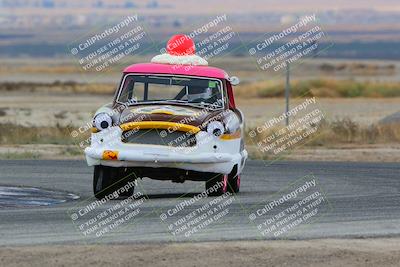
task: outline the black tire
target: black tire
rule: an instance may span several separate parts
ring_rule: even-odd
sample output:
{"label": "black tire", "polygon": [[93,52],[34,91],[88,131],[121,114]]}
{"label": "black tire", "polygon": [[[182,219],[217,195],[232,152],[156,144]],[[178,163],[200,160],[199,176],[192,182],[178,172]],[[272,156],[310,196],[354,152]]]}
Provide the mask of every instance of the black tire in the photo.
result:
{"label": "black tire", "polygon": [[95,166],[94,168],[93,183],[93,190],[94,194],[97,199],[101,199],[112,192],[111,191],[112,180],[114,179],[113,175],[113,171],[109,167],[101,166]]}
{"label": "black tire", "polygon": [[[95,166],[94,170],[93,183],[93,190],[94,194],[97,199],[101,199],[108,195],[113,194],[117,190],[126,185],[131,179],[128,179],[126,176],[123,168],[119,168],[104,166]],[[128,197],[133,195],[134,190],[134,186],[130,186],[128,190],[120,193],[119,196],[122,197]]]}
{"label": "black tire", "polygon": [[239,193],[240,189],[240,175],[236,175],[236,176],[230,174],[229,176],[228,174],[228,191],[232,193]]}
{"label": "black tire", "polygon": [[223,174],[219,174],[207,181],[206,182],[206,190],[209,196],[219,196],[227,192],[228,186],[228,175]]}
{"label": "black tire", "polygon": [[[123,187],[129,183],[127,182],[132,182],[132,184],[135,180],[136,175],[133,175],[126,170],[126,168],[118,168],[118,179],[114,185],[116,189],[121,189],[119,188]],[[126,198],[124,197],[129,197],[133,195],[134,191],[134,185],[131,184],[131,185],[128,190],[120,193],[120,196]]]}

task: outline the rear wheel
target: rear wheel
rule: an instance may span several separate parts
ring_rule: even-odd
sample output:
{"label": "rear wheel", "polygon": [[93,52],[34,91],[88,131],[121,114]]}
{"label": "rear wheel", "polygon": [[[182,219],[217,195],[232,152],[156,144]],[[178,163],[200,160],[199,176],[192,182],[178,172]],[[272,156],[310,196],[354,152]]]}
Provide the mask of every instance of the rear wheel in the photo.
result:
{"label": "rear wheel", "polygon": [[126,197],[133,195],[134,189],[134,185],[130,183],[127,190],[121,190],[122,187],[126,186],[131,179],[128,179],[127,174],[124,170],[124,168],[119,168],[104,166],[98,165],[100,166],[95,166],[94,170],[93,183],[93,188],[94,194],[97,199],[101,199],[106,196],[111,194],[118,190],[120,190],[119,196]]}
{"label": "rear wheel", "polygon": [[206,190],[209,196],[219,196],[227,192],[228,188],[228,175],[223,174],[219,174],[207,181],[206,182]]}

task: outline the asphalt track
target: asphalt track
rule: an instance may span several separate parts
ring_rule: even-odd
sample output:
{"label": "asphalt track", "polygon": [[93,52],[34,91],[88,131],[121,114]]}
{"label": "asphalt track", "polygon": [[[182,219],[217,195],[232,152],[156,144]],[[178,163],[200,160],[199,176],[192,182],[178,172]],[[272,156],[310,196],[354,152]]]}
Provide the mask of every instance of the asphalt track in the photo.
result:
{"label": "asphalt track", "polygon": [[[269,165],[262,161],[248,161],[242,176],[241,192],[237,195],[231,196],[215,204],[226,204],[221,210],[227,210],[224,216],[186,236],[181,232],[173,234],[170,228],[171,223],[179,224],[179,220],[199,209],[208,203],[215,203],[217,198],[213,197],[198,199],[181,211],[162,221],[160,217],[184,201],[190,201],[204,189],[203,183],[196,182],[176,183],[146,179],[140,180],[134,192],[140,192],[148,197],[140,202],[140,198],[133,201],[139,205],[132,208],[131,217],[106,234],[96,237],[94,232],[85,235],[79,226],[85,223],[87,227],[91,226],[89,213],[83,215],[74,221],[70,218],[84,209],[88,203],[93,203],[92,194],[92,168],[86,166],[85,161],[19,160],[2,160],[0,164],[0,186],[23,186],[32,187],[78,195],[80,199],[44,206],[0,206],[0,245],[23,245],[69,243],[123,243],[146,242],[181,241],[246,240],[271,238],[284,239],[305,239],[335,237],[337,238],[398,236],[400,232],[400,167],[398,163],[305,162],[277,162]],[[249,215],[263,207],[272,199],[276,199],[305,182],[304,178],[315,178],[318,184],[315,190],[323,192],[324,201],[319,208],[319,213],[310,220],[301,223],[277,237],[263,236],[254,221],[249,220]],[[113,215],[112,211],[104,216],[106,210],[111,211],[122,200],[112,200],[98,206],[92,213],[104,219]],[[288,200],[282,207],[289,207],[296,201]]]}

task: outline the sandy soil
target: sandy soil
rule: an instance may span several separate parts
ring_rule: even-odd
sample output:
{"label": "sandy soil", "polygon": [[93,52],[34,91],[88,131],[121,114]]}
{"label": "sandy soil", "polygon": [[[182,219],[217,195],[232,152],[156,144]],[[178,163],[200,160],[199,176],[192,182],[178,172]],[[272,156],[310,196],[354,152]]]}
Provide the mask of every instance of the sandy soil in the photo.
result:
{"label": "sandy soil", "polygon": [[68,245],[46,246],[16,247],[0,247],[0,265],[5,266],[86,266],[90,265],[101,266],[229,266],[372,266],[397,266],[400,261],[400,240],[396,238],[384,239],[365,239],[355,240],[333,239],[301,241],[247,241],[191,243],[112,245]]}
{"label": "sandy soil", "polygon": [[[316,104],[311,107],[320,109],[328,121],[345,118],[349,118],[353,121],[363,125],[369,125],[373,123],[376,123],[383,118],[400,110],[400,98],[382,98],[378,99],[364,98],[316,98]],[[264,123],[266,119],[283,114],[285,107],[285,100],[282,98],[270,98],[268,99],[238,99],[237,104],[244,113],[248,121],[249,126],[258,125]],[[292,99],[290,102],[290,107],[293,108],[306,100],[304,99]]]}
{"label": "sandy soil", "polygon": [[[90,122],[94,113],[99,107],[108,102],[112,101],[112,96],[102,95],[84,95],[62,94],[41,94],[37,93],[27,94],[23,94],[12,92],[2,92],[0,100],[0,123],[7,122],[23,125],[38,126],[73,125],[78,127]],[[400,103],[400,98],[370,99],[365,98],[349,99],[317,98],[316,105],[312,108],[319,108],[328,120],[338,119],[348,117],[360,124],[367,125],[378,122],[382,118],[399,111]],[[284,111],[285,104],[284,99],[279,98],[267,99],[242,99],[238,98],[236,103],[244,113],[247,120],[247,125],[251,127],[261,125],[268,119],[274,116],[281,115]],[[292,108],[304,101],[304,99],[292,99],[290,104]]]}
{"label": "sandy soil", "polygon": [[25,145],[4,145],[0,146],[0,159],[84,159],[84,151],[79,146],[75,145],[64,145],[42,144],[29,144]]}
{"label": "sandy soil", "polygon": [[13,93],[2,93],[0,100],[0,109],[3,111],[0,115],[0,123],[9,122],[20,125],[29,126],[38,126],[73,125],[77,127],[84,125],[88,122],[91,122],[93,114],[98,108],[107,103],[112,101],[112,96],[92,95],[54,94],[34,93],[23,94],[11,92]]}

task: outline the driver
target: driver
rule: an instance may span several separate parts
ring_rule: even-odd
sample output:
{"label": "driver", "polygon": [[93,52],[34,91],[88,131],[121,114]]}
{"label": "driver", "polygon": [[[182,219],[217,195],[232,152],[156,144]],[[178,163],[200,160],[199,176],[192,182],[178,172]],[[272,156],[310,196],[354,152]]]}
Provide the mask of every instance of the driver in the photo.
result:
{"label": "driver", "polygon": [[219,88],[213,88],[215,89],[209,87],[205,88],[197,87],[192,87],[188,90],[188,94],[187,97],[189,102],[200,102],[213,103],[217,100],[220,93],[218,89]]}

